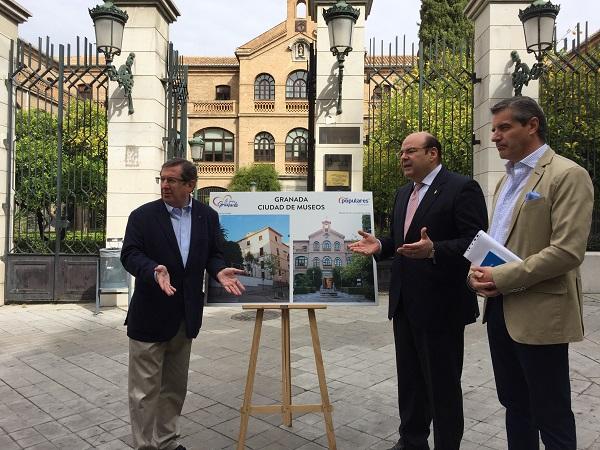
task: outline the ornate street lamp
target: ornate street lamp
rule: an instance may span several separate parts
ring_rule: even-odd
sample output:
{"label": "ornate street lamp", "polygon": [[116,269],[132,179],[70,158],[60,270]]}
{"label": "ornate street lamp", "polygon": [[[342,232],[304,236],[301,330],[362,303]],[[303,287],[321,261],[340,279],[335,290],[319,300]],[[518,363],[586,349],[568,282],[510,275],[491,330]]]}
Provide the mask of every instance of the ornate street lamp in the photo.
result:
{"label": "ornate street lamp", "polygon": [[554,43],[555,25],[556,18],[560,10],[560,5],[555,5],[547,0],[535,0],[530,6],[523,10],[519,10],[519,18],[523,24],[527,51],[529,53],[534,53],[537,62],[529,69],[528,65],[521,62],[519,55],[516,51],[511,52],[511,57],[515,65],[515,69],[512,75],[513,83],[515,90],[515,96],[520,96],[523,85],[528,85],[530,80],[536,80],[540,77],[544,70],[542,60],[547,51],[552,48]]}
{"label": "ornate street lamp", "polygon": [[333,55],[337,57],[339,70],[338,79],[338,90],[337,113],[338,115],[342,113],[342,91],[343,73],[345,57],[352,51],[352,38],[354,27],[360,14],[360,10],[354,8],[344,0],[339,0],[334,6],[328,9],[324,9],[323,16],[328,27],[330,44],[330,49]]}
{"label": "ornate street lamp", "polygon": [[191,139],[188,142],[190,146],[192,159],[195,163],[203,160],[203,156],[205,147],[205,144],[203,140],[200,136],[196,136]]}
{"label": "ornate street lamp", "polygon": [[124,89],[128,99],[129,115],[134,112],[131,94],[134,82],[131,68],[135,57],[135,53],[130,53],[125,64],[117,70],[112,62],[115,55],[120,55],[122,47],[122,42],[124,27],[128,19],[128,13],[115,6],[111,0],[104,0],[104,4],[89,9],[89,13],[94,23],[96,39],[96,44],[98,51],[104,54],[107,66],[107,74],[110,80],[117,81],[120,87]]}

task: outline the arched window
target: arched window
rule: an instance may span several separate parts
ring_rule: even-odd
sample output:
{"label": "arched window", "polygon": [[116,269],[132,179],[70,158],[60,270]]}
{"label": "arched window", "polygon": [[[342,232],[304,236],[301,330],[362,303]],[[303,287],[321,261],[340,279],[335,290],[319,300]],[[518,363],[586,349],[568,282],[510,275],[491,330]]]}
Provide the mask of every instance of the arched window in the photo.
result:
{"label": "arched window", "polygon": [[209,187],[205,187],[200,189],[196,191],[196,199],[205,204],[209,204],[210,197],[210,193],[213,192],[224,192],[227,190],[224,188],[215,186],[211,186]]}
{"label": "arched window", "polygon": [[254,141],[254,161],[259,162],[275,162],[275,139],[270,133],[266,132],[262,132],[257,134]]}
{"label": "arched window", "polygon": [[332,265],[332,261],[330,257],[326,256],[327,257],[324,257],[322,262],[324,267],[331,267]]}
{"label": "arched window", "polygon": [[334,263],[336,267],[341,267],[342,265],[342,259],[340,257],[336,257]]}
{"label": "arched window", "polygon": [[314,241],[313,244],[313,251],[319,251],[320,249],[320,245],[319,241]]}
{"label": "arched window", "polygon": [[194,134],[194,137],[199,136],[203,139],[205,146],[204,153],[202,161],[207,162],[234,162],[234,135],[230,132],[221,128],[205,128]]}
{"label": "arched window", "polygon": [[230,100],[231,94],[231,90],[230,86],[226,85],[220,85],[216,87],[216,100]]}
{"label": "arched window", "polygon": [[288,76],[286,84],[286,99],[307,99],[307,83],[308,75],[307,71],[303,70],[298,70],[293,72]]}
{"label": "arched window", "polygon": [[318,257],[314,257],[313,260],[313,267],[320,267],[320,261]]}
{"label": "arched window", "polygon": [[340,251],[341,247],[341,245],[339,241],[335,241],[334,246],[334,250],[336,251]]}
{"label": "arched window", "polygon": [[296,18],[301,19],[305,19],[306,17],[307,9],[306,2],[303,0],[298,0],[296,7]]}
{"label": "arched window", "polygon": [[286,161],[307,162],[308,129],[300,128],[296,128],[289,132],[286,138]]}
{"label": "arched window", "polygon": [[254,89],[254,100],[275,100],[275,82],[273,77],[268,74],[264,73],[257,76],[255,80]]}
{"label": "arched window", "polygon": [[331,249],[331,242],[327,240],[323,242],[323,246],[322,247],[324,251],[330,251]]}
{"label": "arched window", "polygon": [[299,256],[295,258],[295,266],[298,267],[306,267],[308,262],[308,261],[307,257],[303,256]]}

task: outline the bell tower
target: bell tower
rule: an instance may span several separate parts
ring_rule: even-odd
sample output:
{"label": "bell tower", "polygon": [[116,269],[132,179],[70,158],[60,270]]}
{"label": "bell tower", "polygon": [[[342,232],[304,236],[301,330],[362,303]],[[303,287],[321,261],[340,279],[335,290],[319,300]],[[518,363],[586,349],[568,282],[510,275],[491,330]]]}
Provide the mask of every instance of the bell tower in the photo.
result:
{"label": "bell tower", "polygon": [[288,32],[307,32],[308,22],[308,0],[287,0],[287,24]]}

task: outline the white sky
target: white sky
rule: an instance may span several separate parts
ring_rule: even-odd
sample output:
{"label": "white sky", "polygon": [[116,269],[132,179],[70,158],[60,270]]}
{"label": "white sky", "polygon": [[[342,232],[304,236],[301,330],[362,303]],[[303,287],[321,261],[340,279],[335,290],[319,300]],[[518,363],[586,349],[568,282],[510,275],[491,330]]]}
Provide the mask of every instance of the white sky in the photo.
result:
{"label": "white sky", "polygon": [[[233,56],[236,48],[284,20],[286,16],[286,0],[258,0],[251,2],[247,0],[174,0],[181,14],[177,21],[171,26],[170,37],[180,54],[191,56]],[[99,0],[16,0],[33,14],[31,18],[20,27],[20,37],[36,44],[38,37],[50,36],[52,43],[74,43],[74,36],[87,36],[91,41],[95,41],[92,22],[87,9],[103,2]],[[416,42],[419,18],[420,0],[374,0],[372,10],[367,22],[366,47],[370,38],[375,37],[377,41],[391,42],[398,36],[406,35],[406,44]],[[590,21],[590,34],[600,28],[600,0],[554,0],[562,6],[557,20],[559,37],[569,36],[574,37],[569,30],[574,29],[577,22]]]}

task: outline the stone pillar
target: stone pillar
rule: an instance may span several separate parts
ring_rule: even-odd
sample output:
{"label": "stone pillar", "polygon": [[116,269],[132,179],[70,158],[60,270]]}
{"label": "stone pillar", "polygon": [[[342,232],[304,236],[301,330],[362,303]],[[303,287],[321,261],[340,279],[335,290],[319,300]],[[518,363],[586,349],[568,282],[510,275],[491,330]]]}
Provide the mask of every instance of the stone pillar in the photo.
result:
{"label": "stone pillar", "polygon": [[[166,77],[166,62],[169,39],[169,26],[180,14],[172,0],[115,0],[114,4],[128,13],[129,17],[125,27],[121,54],[113,62],[117,68],[124,64],[130,52],[136,53],[133,67],[134,83],[132,95],[135,112],[129,116],[126,96],[116,82],[110,82],[109,96],[108,141],[107,239],[123,238],[128,217],[131,211],[144,203],[160,198],[160,189],[155,180],[166,157],[163,139],[166,135],[166,114],[165,91],[161,80]],[[103,298],[103,304],[109,305],[115,301]],[[115,300],[126,304],[126,295]]]}
{"label": "stone pillar", "polygon": [[[513,96],[512,73],[514,68],[510,53],[514,50],[518,51],[521,59],[531,67],[535,61],[534,55],[527,53],[522,24],[518,16],[519,11],[530,5],[531,1],[499,0],[470,0],[465,9],[465,15],[475,23],[475,42],[474,51],[476,76],[482,81],[474,86],[474,135],[481,143],[474,147],[474,177],[480,184],[486,197],[489,211],[491,206],[494,190],[498,181],[505,172],[504,161],[499,158],[495,145],[491,140],[491,117],[490,108],[500,100]],[[538,81],[532,81],[522,89],[523,94],[538,99]]]}
{"label": "stone pillar", "polygon": [[338,71],[337,58],[331,55],[328,28],[323,17],[323,10],[334,5],[337,0],[314,0],[309,3],[310,16],[317,25],[316,49],[317,53],[317,84],[315,140],[315,191],[323,191],[326,182],[337,181],[344,184],[346,176],[343,168],[333,169],[326,173],[325,161],[326,155],[351,155],[350,180],[351,191],[363,191],[364,89],[365,27],[366,20],[370,12],[373,0],[345,0],[354,7],[360,10],[360,15],[354,29],[352,43],[353,51],[346,57],[343,77],[342,114],[336,115],[338,92]]}
{"label": "stone pillar", "polygon": [[[0,0],[0,195],[2,206],[0,213],[0,255],[5,255],[9,250],[7,246],[7,239],[10,235],[10,223],[7,219],[6,214],[11,203],[7,196],[9,188],[8,173],[8,164],[13,164],[14,155],[11,155],[11,162],[8,161],[9,155],[8,150],[9,122],[8,111],[9,93],[6,82],[9,76],[9,66],[11,41],[16,42],[18,35],[18,25],[26,21],[31,15],[27,10],[12,0]],[[5,261],[3,257],[0,261],[0,306],[4,305],[5,295]],[[11,119],[12,127],[10,135],[14,144],[14,113]]]}

